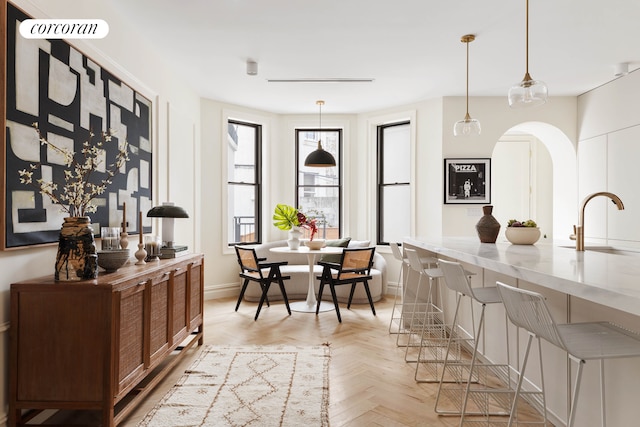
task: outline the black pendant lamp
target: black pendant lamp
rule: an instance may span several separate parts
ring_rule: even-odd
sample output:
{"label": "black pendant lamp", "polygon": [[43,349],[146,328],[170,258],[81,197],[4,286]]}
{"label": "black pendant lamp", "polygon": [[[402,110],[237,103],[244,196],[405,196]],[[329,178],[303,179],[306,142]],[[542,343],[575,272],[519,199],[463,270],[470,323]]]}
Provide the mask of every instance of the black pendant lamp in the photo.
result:
{"label": "black pendant lamp", "polygon": [[[319,136],[318,140],[318,146],[316,150],[312,152],[306,157],[305,162],[305,166],[312,167],[329,167],[336,166],[336,161],[332,154],[324,150],[321,144],[321,139]],[[319,107],[319,135],[321,134],[322,130],[322,123],[321,119],[322,109],[322,104],[323,106],[325,101],[319,100],[315,102]]]}

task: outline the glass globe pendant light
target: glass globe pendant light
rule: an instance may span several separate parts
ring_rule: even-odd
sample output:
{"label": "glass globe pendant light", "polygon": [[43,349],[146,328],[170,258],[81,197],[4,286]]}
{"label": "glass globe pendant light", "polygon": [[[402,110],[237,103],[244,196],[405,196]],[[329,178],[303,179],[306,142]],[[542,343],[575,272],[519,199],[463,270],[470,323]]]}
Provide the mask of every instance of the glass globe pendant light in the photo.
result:
{"label": "glass globe pendant light", "polygon": [[454,125],[454,136],[478,136],[481,132],[481,127],[479,121],[470,117],[469,112],[469,43],[475,40],[475,36],[470,34],[462,36],[461,42],[466,43],[467,54],[466,71],[466,114],[463,120],[457,121]]}
{"label": "glass globe pendant light", "polygon": [[509,107],[516,108],[536,106],[546,103],[548,94],[547,85],[542,81],[532,79],[529,73],[529,62],[528,58],[529,54],[529,0],[526,0],[526,72],[522,81],[509,89],[508,96]]}

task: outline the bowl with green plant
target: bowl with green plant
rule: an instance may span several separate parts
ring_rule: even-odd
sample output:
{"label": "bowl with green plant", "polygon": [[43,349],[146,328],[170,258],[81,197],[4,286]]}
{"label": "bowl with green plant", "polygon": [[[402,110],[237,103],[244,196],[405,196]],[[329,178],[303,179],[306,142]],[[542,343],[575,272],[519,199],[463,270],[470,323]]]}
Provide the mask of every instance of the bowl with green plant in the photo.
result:
{"label": "bowl with green plant", "polygon": [[515,219],[508,220],[507,228],[505,230],[505,236],[512,244],[521,245],[530,245],[534,244],[539,240],[541,233],[539,228],[536,222],[530,219],[525,221],[519,221]]}

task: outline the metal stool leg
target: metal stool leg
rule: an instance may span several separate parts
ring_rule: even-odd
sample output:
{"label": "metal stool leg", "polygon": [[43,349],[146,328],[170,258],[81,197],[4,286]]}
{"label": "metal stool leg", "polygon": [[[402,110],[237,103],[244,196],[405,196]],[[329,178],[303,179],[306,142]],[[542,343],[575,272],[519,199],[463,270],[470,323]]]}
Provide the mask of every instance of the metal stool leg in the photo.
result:
{"label": "metal stool leg", "polygon": [[[401,333],[401,326],[400,322],[402,318],[402,314],[401,314],[405,286],[404,281],[406,275],[402,272],[407,265],[402,261],[399,272],[397,284],[394,297],[394,303],[392,309],[391,317],[389,325],[389,334],[397,334]],[[397,322],[397,329],[393,330],[394,322]],[[396,313],[400,311],[399,315]]]}

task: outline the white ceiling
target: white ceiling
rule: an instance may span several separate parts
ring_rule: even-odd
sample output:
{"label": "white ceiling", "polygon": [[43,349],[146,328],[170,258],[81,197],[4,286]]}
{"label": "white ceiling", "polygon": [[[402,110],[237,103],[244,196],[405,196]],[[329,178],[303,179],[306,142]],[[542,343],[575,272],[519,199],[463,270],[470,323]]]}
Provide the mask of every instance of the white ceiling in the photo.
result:
{"label": "white ceiling", "polygon": [[[316,99],[326,100],[323,113],[357,113],[377,110],[443,96],[465,96],[466,49],[460,39],[463,34],[476,34],[476,40],[470,44],[470,96],[505,96],[510,86],[523,78],[525,71],[525,0],[185,0],[110,0],[139,31],[136,37],[148,37],[151,44],[204,97],[277,113],[317,113]],[[547,82],[550,96],[578,95],[614,79],[614,66],[628,61],[632,70],[640,66],[640,52],[635,36],[640,20],[640,0],[530,0],[529,71],[532,77]],[[266,80],[291,78],[373,78],[373,83],[270,83]],[[246,60],[258,62],[258,76],[246,75]]]}

